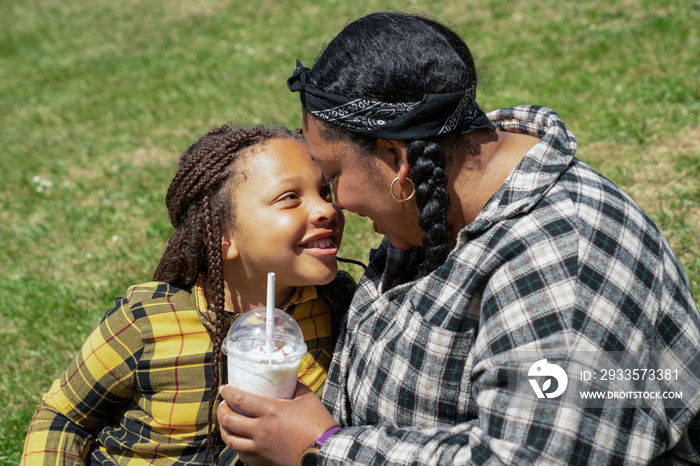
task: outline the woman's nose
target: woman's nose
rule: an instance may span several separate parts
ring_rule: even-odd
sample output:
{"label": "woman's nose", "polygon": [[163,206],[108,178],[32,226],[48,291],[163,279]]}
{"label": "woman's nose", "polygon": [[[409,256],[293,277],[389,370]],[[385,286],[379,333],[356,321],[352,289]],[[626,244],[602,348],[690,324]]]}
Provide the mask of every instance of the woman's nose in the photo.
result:
{"label": "woman's nose", "polygon": [[333,179],[333,185],[332,189],[333,195],[333,201],[336,207],[341,210],[344,210],[344,207],[342,205],[338,195],[338,190],[337,181]]}

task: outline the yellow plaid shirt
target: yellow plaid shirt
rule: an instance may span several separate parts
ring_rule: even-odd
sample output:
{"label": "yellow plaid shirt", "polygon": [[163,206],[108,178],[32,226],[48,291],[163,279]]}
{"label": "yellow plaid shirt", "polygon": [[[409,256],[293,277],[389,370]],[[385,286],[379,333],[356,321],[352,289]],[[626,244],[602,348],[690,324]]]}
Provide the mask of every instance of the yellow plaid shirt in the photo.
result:
{"label": "yellow plaid shirt", "polygon": [[[132,287],[101,320],[68,367],[52,385],[35,414],[25,443],[22,464],[109,464],[130,465],[145,464],[180,465],[201,464],[205,456],[211,379],[212,337],[215,315],[208,310],[201,285],[185,290],[160,282],[151,282]],[[339,320],[338,311],[330,312],[327,300],[320,299],[319,293],[327,293],[334,307],[344,311],[354,290],[354,281],[341,271],[331,287],[299,287],[285,307],[301,326],[309,352],[301,362],[299,379],[321,396],[332,351],[332,322]]]}

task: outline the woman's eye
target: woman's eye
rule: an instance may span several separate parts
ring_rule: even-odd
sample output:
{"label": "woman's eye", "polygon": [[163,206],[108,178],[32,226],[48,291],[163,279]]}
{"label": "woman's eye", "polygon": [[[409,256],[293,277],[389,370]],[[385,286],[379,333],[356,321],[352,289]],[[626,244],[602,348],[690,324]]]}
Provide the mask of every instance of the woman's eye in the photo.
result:
{"label": "woman's eye", "polygon": [[320,191],[320,194],[322,198],[330,202],[334,202],[335,195],[333,190],[332,177],[331,180],[326,181],[323,185]]}
{"label": "woman's eye", "polygon": [[329,202],[333,202],[333,193],[332,186],[330,183],[326,183],[323,187],[320,192],[320,196],[325,200]]}

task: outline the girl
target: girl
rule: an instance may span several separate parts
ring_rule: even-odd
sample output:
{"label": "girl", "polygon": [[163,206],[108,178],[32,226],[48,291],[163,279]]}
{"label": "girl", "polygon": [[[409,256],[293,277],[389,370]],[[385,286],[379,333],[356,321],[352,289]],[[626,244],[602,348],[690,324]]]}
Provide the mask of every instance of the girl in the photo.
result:
{"label": "girl", "polygon": [[335,327],[354,292],[354,282],[344,273],[338,274],[336,258],[344,225],[343,215],[331,202],[329,187],[312,161],[300,133],[281,128],[234,129],[224,125],[207,133],[184,152],[165,200],[174,230],[151,282],[133,286],[103,318],[69,366],[53,384],[35,415],[25,445],[22,464],[202,464],[225,455],[230,460],[236,455],[229,451],[220,456],[223,446],[212,414],[217,404],[218,386],[227,380],[225,355],[221,352],[222,343],[233,320],[241,313],[265,304],[267,272],[276,272],[275,305],[288,311],[301,325],[309,352],[300,365],[300,379],[320,396],[331,355]]}

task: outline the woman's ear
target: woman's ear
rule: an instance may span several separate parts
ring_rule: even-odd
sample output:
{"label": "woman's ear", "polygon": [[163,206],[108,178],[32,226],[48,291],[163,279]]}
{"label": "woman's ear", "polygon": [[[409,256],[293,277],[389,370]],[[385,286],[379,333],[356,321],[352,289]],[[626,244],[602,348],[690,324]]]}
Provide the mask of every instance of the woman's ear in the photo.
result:
{"label": "woman's ear", "polygon": [[404,183],[408,177],[410,172],[410,166],[407,160],[407,151],[406,142],[403,140],[395,140],[377,139],[377,149],[381,154],[392,169],[399,177],[400,183]]}

